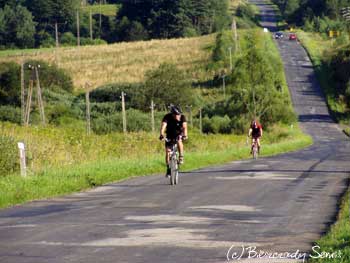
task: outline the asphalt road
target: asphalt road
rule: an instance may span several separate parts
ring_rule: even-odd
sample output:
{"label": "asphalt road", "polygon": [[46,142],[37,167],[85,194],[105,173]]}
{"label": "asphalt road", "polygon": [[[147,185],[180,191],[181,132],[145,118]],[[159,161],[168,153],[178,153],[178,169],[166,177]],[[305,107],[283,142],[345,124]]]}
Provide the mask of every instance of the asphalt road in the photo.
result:
{"label": "asphalt road", "polygon": [[[335,219],[339,199],[346,189],[350,169],[349,140],[331,119],[307,55],[298,42],[283,40],[277,42],[284,61],[287,78],[293,101],[302,129],[313,136],[314,145],[304,150],[281,155],[275,157],[241,161],[182,174],[179,186],[171,187],[163,176],[152,176],[133,179],[95,189],[91,191],[48,200],[38,201],[0,211],[0,263],[43,263],[80,262],[85,263],[120,262],[178,262],[227,262],[227,255],[231,262],[294,262],[295,255],[302,258],[302,252],[310,251],[313,244]],[[290,256],[291,260],[259,258],[251,251],[250,256],[246,252],[244,260],[239,261],[232,259],[235,253],[239,254],[250,246],[266,252],[295,252]],[[273,18],[269,5],[259,5],[264,11],[264,18],[273,31]]]}

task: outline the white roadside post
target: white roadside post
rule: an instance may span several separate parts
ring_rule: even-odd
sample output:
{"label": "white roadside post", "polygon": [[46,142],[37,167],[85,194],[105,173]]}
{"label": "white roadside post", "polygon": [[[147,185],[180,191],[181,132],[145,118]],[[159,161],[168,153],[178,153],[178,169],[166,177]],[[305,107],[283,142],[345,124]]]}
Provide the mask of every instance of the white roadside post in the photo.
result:
{"label": "white roadside post", "polygon": [[23,142],[18,142],[18,145],[20,157],[20,164],[21,176],[26,177],[27,173],[26,172],[26,163],[25,150],[25,146]]}

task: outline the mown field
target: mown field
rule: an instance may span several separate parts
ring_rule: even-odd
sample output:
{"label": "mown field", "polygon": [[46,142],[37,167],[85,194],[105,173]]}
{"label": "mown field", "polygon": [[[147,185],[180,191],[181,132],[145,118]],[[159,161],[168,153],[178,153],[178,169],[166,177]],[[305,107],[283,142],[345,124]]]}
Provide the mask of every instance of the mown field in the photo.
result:
{"label": "mown field", "polygon": [[33,59],[42,60],[52,63],[56,63],[59,67],[64,69],[72,76],[75,87],[79,89],[84,88],[87,82],[96,87],[110,83],[136,83],[144,81],[144,75],[148,70],[157,68],[160,64],[166,62],[175,64],[181,69],[191,72],[193,79],[206,80],[213,76],[205,71],[205,66],[210,59],[211,51],[211,47],[214,43],[215,35],[209,35],[201,37],[177,39],[144,41],[129,43],[121,43],[109,45],[87,46],[76,48],[72,47],[68,48],[51,49],[23,51],[19,50],[15,51],[4,51],[0,52],[0,62],[14,61],[20,63],[24,60]]}

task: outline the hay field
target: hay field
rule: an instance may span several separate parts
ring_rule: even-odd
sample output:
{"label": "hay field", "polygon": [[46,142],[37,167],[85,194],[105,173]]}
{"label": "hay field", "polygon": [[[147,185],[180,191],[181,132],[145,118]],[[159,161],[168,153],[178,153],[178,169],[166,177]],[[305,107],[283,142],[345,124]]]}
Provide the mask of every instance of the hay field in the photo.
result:
{"label": "hay field", "polygon": [[89,46],[52,49],[3,52],[0,52],[0,62],[9,61],[15,61],[19,63],[24,60],[31,59],[37,59],[46,61],[50,63],[56,63],[60,68],[64,68],[73,78],[75,89],[83,89],[88,81],[94,88],[109,83],[134,83],[144,81],[144,76],[146,71],[157,68],[161,63],[166,62],[173,63],[190,73],[193,80],[206,80],[212,77],[212,74],[206,72],[205,67],[211,56],[211,46],[213,46],[215,41],[215,34],[201,37],[164,40],[143,41],[128,43],[120,43],[108,45]]}

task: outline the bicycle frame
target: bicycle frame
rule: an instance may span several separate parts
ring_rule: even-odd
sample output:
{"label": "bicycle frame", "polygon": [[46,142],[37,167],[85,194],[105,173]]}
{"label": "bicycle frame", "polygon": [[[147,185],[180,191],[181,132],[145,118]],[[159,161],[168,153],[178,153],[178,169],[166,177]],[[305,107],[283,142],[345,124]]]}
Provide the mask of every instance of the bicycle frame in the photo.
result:
{"label": "bicycle frame", "polygon": [[257,159],[258,157],[258,140],[257,138],[253,138],[252,141],[251,151],[254,159]]}
{"label": "bicycle frame", "polygon": [[170,180],[170,184],[173,185],[178,184],[178,175],[179,171],[178,156],[178,148],[177,141],[171,141],[172,144],[170,149],[169,158],[169,162],[171,173]]}

